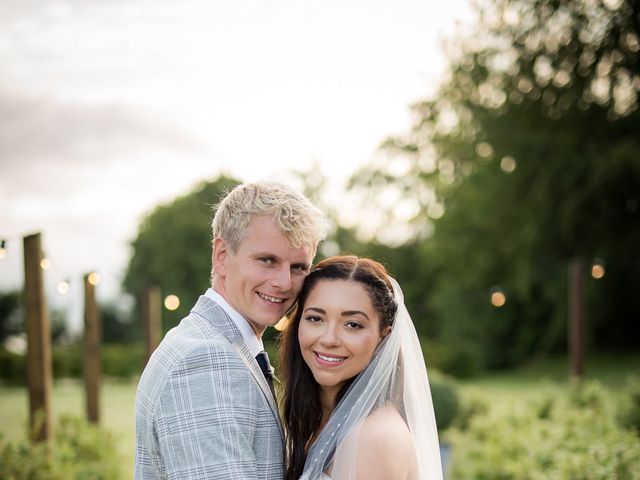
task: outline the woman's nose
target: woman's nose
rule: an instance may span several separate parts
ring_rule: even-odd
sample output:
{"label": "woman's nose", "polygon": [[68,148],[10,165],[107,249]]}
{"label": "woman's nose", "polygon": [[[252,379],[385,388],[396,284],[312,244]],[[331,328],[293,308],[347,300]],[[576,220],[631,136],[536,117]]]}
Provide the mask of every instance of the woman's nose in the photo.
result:
{"label": "woman's nose", "polygon": [[320,340],[321,343],[326,346],[337,346],[340,342],[339,336],[335,325],[327,324],[321,335]]}

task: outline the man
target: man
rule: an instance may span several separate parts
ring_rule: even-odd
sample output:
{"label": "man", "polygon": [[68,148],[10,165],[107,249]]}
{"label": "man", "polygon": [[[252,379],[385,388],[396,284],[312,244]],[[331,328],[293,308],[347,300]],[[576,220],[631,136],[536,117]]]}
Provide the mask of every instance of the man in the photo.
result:
{"label": "man", "polygon": [[219,204],[213,220],[212,285],[178,326],[169,331],[150,359],[141,377],[136,396],[136,444],[135,479],[281,479],[283,475],[283,433],[270,383],[271,372],[267,362],[255,358],[264,355],[261,337],[266,327],[277,323],[293,305],[315,254],[318,243],[326,235],[323,216],[305,197],[280,185],[256,183],[237,186]]}

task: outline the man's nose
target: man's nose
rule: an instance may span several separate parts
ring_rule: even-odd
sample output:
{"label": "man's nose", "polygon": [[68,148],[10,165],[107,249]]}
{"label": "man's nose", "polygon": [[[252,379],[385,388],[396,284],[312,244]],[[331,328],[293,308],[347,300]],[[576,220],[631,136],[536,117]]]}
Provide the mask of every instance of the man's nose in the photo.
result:
{"label": "man's nose", "polygon": [[291,269],[286,265],[282,265],[275,273],[272,279],[272,285],[284,291],[292,289]]}

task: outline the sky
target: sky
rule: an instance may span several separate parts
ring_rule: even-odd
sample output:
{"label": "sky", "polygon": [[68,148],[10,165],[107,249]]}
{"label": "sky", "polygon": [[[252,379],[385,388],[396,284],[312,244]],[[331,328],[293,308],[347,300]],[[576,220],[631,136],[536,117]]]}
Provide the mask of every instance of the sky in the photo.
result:
{"label": "sky", "polygon": [[[365,1],[235,0],[1,0],[0,5],[0,236],[7,244],[6,257],[0,261],[0,292],[21,287],[23,280],[22,237],[41,231],[45,255],[51,260],[51,268],[44,272],[49,304],[69,312],[73,326],[81,325],[82,275],[97,270],[103,278],[97,293],[102,300],[124,302],[119,289],[140,219],[157,205],[189,192],[194,186],[223,172],[245,181],[284,179],[291,169],[319,168],[329,178],[338,197],[347,177],[374,157],[381,142],[390,135],[406,132],[411,124],[410,104],[431,94],[441,80],[446,63],[441,41],[471,19],[469,0],[430,2],[423,0]],[[55,287],[62,280],[69,280],[70,292],[60,296]]]}

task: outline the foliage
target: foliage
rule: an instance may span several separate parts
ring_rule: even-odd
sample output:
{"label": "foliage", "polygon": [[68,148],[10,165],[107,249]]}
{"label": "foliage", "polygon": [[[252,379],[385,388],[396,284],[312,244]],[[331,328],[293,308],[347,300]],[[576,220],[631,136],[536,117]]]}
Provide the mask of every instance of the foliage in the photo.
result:
{"label": "foliage", "polygon": [[[8,337],[20,335],[25,333],[25,313],[23,303],[23,295],[21,291],[10,291],[8,292],[0,292],[0,344],[4,343]],[[70,339],[70,335],[68,328],[67,316],[64,311],[56,309],[49,309],[49,321],[51,336],[51,340],[54,345],[59,345],[67,343]]]}
{"label": "foliage", "polygon": [[640,378],[635,377],[630,379],[626,388],[628,395],[625,399],[619,415],[619,420],[624,427],[634,432],[640,437]]}
{"label": "foliage", "polygon": [[21,385],[26,384],[26,373],[25,356],[5,350],[4,348],[0,348],[0,379],[4,384]]}
{"label": "foliage", "polygon": [[0,292],[0,344],[4,342],[7,337],[21,333],[23,331],[21,291],[11,291],[9,292]]}
{"label": "foliage", "polygon": [[578,387],[564,398],[547,394],[535,399],[512,405],[504,411],[494,408],[468,419],[468,428],[451,435],[454,447],[452,478],[461,479],[484,479],[555,480],[574,479],[597,480],[606,478],[628,480],[640,478],[640,439],[636,434],[620,428],[615,419],[615,404],[611,394],[607,393],[599,383],[586,383]]}
{"label": "foliage", "polygon": [[431,368],[429,375],[429,380],[434,408],[438,432],[441,433],[448,429],[456,419],[459,412],[459,396],[457,387],[453,380],[446,377]]}
{"label": "foliage", "polygon": [[[125,379],[135,378],[142,372],[144,365],[144,348],[141,343],[133,344],[104,344],[101,348],[102,374],[106,377]],[[82,346],[78,344],[52,349],[52,372],[54,379],[71,378],[83,378],[84,352]],[[13,353],[0,348],[0,379],[3,383],[11,385],[25,385],[27,381],[26,376],[26,356]]]}
{"label": "foliage", "polygon": [[[240,182],[232,178],[220,176],[216,180],[199,185],[194,191],[167,204],[158,206],[144,218],[140,224],[137,236],[132,244],[133,251],[124,280],[124,288],[139,301],[143,292],[148,288],[154,286],[160,287],[163,295],[176,294],[180,300],[180,307],[172,312],[163,311],[163,328],[165,332],[187,314],[197,298],[210,284],[211,258],[211,235],[210,226],[212,215],[212,208],[228,190]],[[139,303],[135,315],[140,316]]]}
{"label": "foliage", "polygon": [[100,306],[100,311],[102,326],[102,342],[105,344],[122,344],[142,341],[142,327],[140,322],[134,322],[129,312],[125,311],[115,304],[104,304]]}
{"label": "foliage", "polygon": [[[634,348],[640,337],[640,299],[633,289],[640,281],[640,263],[635,249],[640,242],[640,164],[636,155],[640,149],[638,95],[640,88],[640,1],[611,2],[524,0],[494,0],[481,3],[477,24],[470,33],[451,41],[448,76],[433,98],[416,104],[414,128],[406,135],[387,141],[386,157],[355,174],[351,186],[362,193],[369,208],[387,209],[388,215],[381,223],[381,234],[406,221],[406,212],[412,212],[416,252],[406,256],[414,260],[410,282],[428,294],[422,304],[411,298],[410,310],[427,312],[436,330],[430,335],[445,344],[460,345],[475,344],[483,364],[495,368],[516,364],[536,352],[556,351],[566,345],[566,264],[571,258],[605,259],[606,277],[587,283],[590,340],[599,348]],[[498,310],[489,303],[490,294],[496,291],[506,294],[506,304]]]}
{"label": "foliage", "polygon": [[0,435],[0,478],[8,480],[86,480],[90,479],[101,480],[117,479],[119,475],[119,461],[116,451],[114,438],[107,432],[78,418],[72,417],[62,417],[57,426],[51,448],[42,443],[34,444],[24,440],[13,443],[5,441]]}

